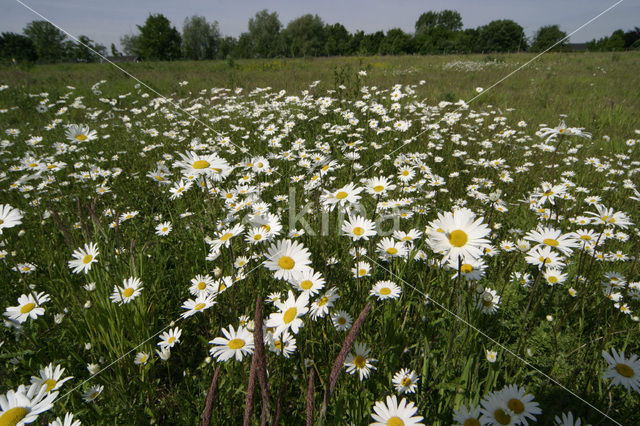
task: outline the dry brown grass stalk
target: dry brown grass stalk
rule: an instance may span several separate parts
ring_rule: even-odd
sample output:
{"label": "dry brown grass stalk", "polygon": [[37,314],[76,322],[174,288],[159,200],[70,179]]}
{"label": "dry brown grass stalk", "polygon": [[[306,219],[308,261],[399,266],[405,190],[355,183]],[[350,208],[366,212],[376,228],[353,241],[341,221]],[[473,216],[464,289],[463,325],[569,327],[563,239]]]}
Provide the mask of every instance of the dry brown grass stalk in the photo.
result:
{"label": "dry brown grass stalk", "polygon": [[213,408],[213,403],[217,386],[220,370],[220,366],[218,366],[215,371],[209,390],[207,395],[205,409],[203,413],[202,421],[199,426],[209,426],[211,422],[211,416]]}
{"label": "dry brown grass stalk", "polygon": [[320,416],[321,420],[325,416],[328,403],[334,390],[341,370],[345,360],[368,313],[371,307],[370,303],[367,303],[359,315],[345,339],[339,353],[334,362],[329,378],[329,382],[328,386],[325,390],[323,402],[321,407]]}

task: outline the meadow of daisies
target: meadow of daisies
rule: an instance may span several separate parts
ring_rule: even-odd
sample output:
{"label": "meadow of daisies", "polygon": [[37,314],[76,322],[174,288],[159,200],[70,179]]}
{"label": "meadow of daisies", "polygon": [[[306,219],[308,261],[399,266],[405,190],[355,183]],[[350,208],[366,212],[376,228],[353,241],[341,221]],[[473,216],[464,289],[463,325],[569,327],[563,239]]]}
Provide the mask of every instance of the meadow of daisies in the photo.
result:
{"label": "meadow of daisies", "polygon": [[[640,123],[594,123],[575,120],[569,108],[546,123],[518,116],[519,105],[492,105],[482,102],[482,85],[459,95],[466,100],[431,98],[429,76],[407,71],[401,83],[379,84],[370,66],[344,68],[329,81],[307,80],[302,89],[285,91],[251,83],[202,87],[202,82],[177,80],[167,92],[121,75],[76,87],[72,80],[37,92],[24,82],[0,81],[0,311],[0,425],[45,424],[225,424],[528,425],[640,424],[640,313],[640,148]],[[598,117],[601,104],[585,105]]]}

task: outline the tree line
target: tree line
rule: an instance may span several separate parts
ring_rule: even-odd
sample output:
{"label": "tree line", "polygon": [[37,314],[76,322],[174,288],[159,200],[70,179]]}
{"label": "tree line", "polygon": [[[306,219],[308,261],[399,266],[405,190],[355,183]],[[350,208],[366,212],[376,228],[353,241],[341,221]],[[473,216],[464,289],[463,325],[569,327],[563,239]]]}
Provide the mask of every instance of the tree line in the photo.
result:
{"label": "tree line", "polygon": [[[0,36],[0,61],[91,62],[109,54],[113,56],[131,55],[146,60],[210,59],[372,55],[512,52],[527,51],[541,52],[560,41],[552,50],[570,50],[565,33],[556,25],[543,26],[529,39],[525,36],[524,29],[517,23],[508,19],[495,20],[483,26],[464,29],[461,14],[454,10],[430,11],[418,16],[413,34],[398,28],[370,33],[359,31],[351,33],[340,23],[327,24],[317,15],[307,14],[292,20],[284,27],[276,13],[265,9],[256,13],[248,22],[248,30],[236,38],[222,35],[217,21],[208,22],[204,16],[193,16],[185,19],[181,33],[163,14],[151,14],[142,25],[138,25],[136,33],[123,36],[120,40],[122,53],[112,44],[109,50],[83,35],[79,37],[80,43],[68,39],[64,33],[47,21],[33,21],[26,26],[22,34],[4,32]],[[615,30],[611,36],[593,40],[586,44],[586,50],[600,51],[636,49],[640,48],[640,27],[629,31]]]}

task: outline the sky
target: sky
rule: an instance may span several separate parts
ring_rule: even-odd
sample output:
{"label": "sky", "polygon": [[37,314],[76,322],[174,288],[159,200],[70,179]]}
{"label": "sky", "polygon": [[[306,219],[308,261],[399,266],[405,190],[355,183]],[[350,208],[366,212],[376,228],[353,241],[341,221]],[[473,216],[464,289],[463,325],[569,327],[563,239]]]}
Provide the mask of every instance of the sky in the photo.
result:
{"label": "sky", "polygon": [[[163,13],[180,32],[187,16],[202,15],[209,21],[217,21],[222,34],[236,37],[247,30],[248,20],[262,9],[277,12],[283,25],[300,16],[309,13],[318,15],[328,24],[341,23],[352,33],[358,30],[370,32],[400,28],[407,32],[413,32],[415,23],[421,13],[431,10],[454,9],[461,13],[464,28],[474,28],[496,19],[512,19],[523,27],[527,36],[532,36],[540,26],[558,24],[567,35],[619,0],[388,0],[281,0],[269,1],[247,0],[108,0],[0,0],[0,32],[21,32],[28,22],[43,19],[19,3],[24,3],[73,36],[86,35],[93,40],[108,47],[114,42],[118,47],[121,35],[137,33],[137,25],[142,25],[150,13]],[[569,42],[578,43],[609,35],[616,29],[628,30],[640,25],[640,0],[625,0],[617,6],[572,36]]]}

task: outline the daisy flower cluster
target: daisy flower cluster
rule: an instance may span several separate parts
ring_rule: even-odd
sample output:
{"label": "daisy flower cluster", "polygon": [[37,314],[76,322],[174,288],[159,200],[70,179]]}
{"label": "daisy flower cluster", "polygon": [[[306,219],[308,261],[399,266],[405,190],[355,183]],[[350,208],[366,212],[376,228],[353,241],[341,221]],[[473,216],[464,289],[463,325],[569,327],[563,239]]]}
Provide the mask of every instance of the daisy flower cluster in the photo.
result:
{"label": "daisy flower cluster", "polygon": [[[99,423],[121,411],[121,401],[157,401],[158,415],[145,421],[185,422],[175,404],[204,404],[213,371],[220,371],[215,414],[220,422],[236,417],[238,389],[245,391],[249,377],[267,378],[269,398],[280,401],[286,423],[300,422],[304,412],[291,395],[326,392],[326,423],[365,422],[365,415],[373,424],[416,425],[451,420],[460,425],[577,423],[585,411],[581,401],[568,398],[565,413],[542,407],[548,384],[501,350],[506,348],[570,387],[603,398],[608,391],[622,402],[610,415],[629,416],[640,384],[637,337],[640,303],[639,252],[638,135],[609,145],[563,116],[559,125],[535,124],[510,109],[448,101],[430,102],[422,84],[369,85],[364,71],[352,96],[315,82],[296,93],[268,88],[200,88],[181,81],[171,101],[135,84],[123,91],[104,80],[85,92],[72,86],[24,96],[39,104],[36,120],[16,120],[18,107],[5,112],[24,126],[3,124],[0,159],[5,166],[0,173],[0,257],[2,301],[0,424],[27,424],[46,411],[53,424],[78,424],[79,419],[55,406],[58,393],[74,378],[88,381],[70,403],[101,404],[98,410],[83,410],[88,422]],[[252,311],[258,296],[264,301],[262,318]],[[308,386],[311,370],[318,381]],[[35,374],[33,365],[47,365]]]}

